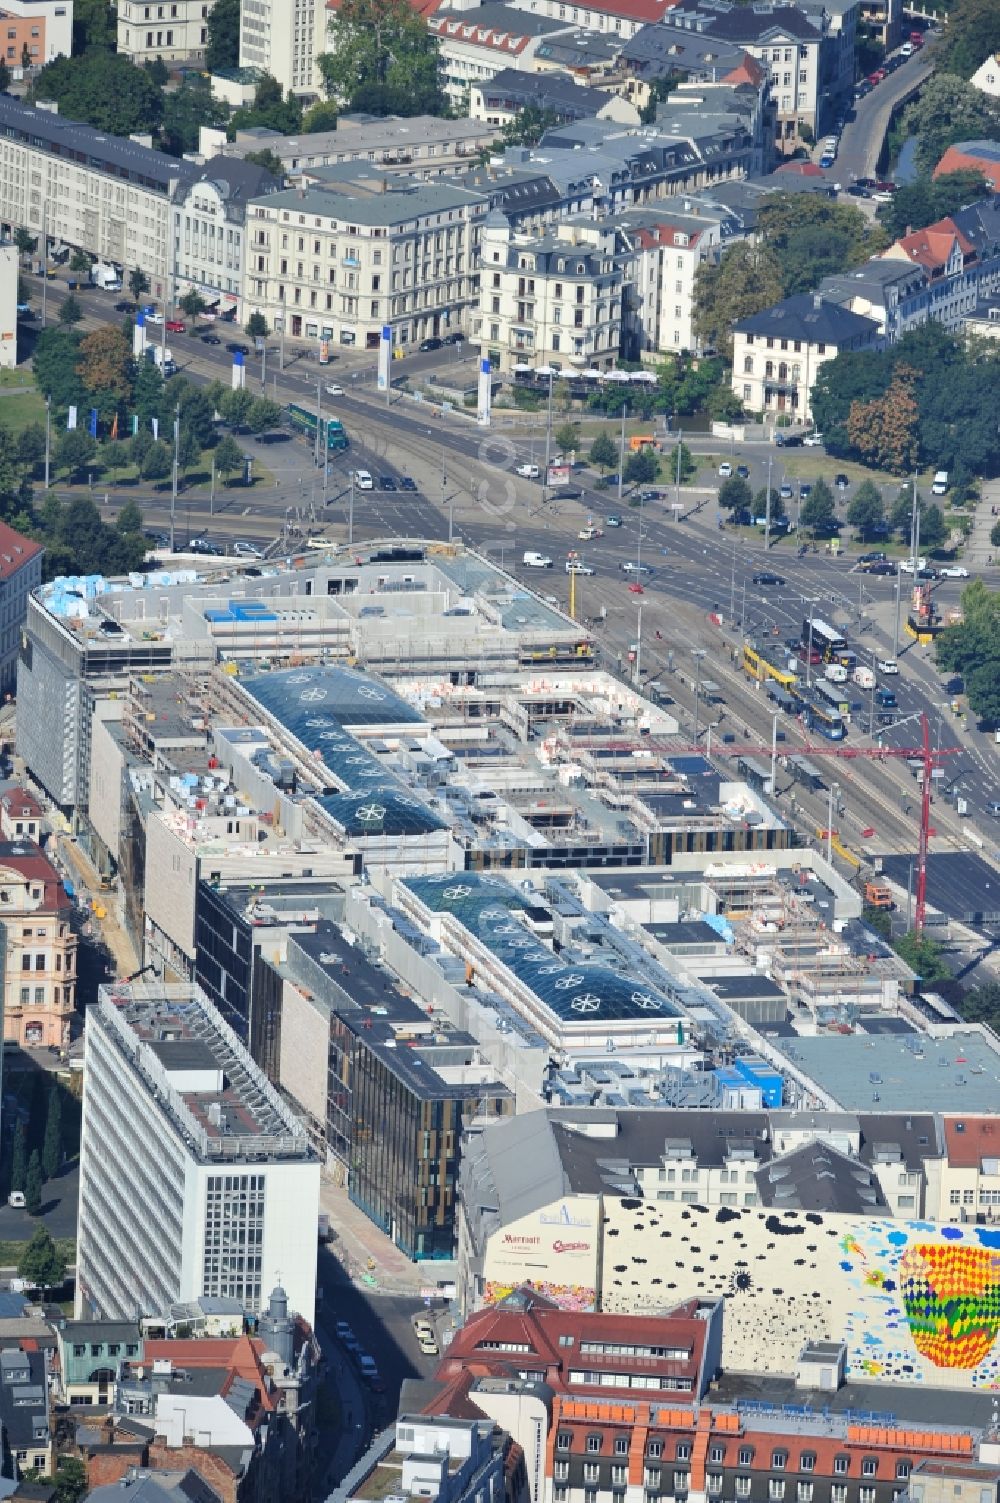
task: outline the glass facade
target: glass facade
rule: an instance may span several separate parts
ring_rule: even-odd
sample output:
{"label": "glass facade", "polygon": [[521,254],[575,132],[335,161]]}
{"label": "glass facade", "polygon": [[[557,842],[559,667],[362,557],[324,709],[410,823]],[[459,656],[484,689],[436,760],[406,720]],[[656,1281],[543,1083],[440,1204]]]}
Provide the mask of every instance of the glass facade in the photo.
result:
{"label": "glass facade", "polygon": [[431,1099],[411,1087],[337,1015],[332,1016],[328,1074],[328,1147],[347,1164],[350,1198],[413,1260],[452,1258],[454,1251],[458,1147],[464,1109],[476,1107],[477,1100],[443,1096]]}
{"label": "glass facade", "polygon": [[204,1294],[239,1299],[248,1311],[257,1312],[261,1307],[261,1258],[264,1220],[265,1180],[264,1175],[240,1174],[208,1176],[206,1193],[206,1213],[202,1287]]}

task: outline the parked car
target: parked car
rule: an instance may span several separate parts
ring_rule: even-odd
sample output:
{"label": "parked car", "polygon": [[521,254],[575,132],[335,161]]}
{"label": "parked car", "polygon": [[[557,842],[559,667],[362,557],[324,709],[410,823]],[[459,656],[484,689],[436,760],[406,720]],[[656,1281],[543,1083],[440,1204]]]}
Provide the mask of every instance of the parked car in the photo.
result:
{"label": "parked car", "polygon": [[620,570],[628,575],[636,576],[639,575],[651,575],[653,571],[648,565],[636,562],[631,560],[627,560],[620,564]]}
{"label": "parked car", "polygon": [[823,435],[817,432],[813,432],[804,436],[803,440],[803,444],[808,447],[821,447],[823,443]]}
{"label": "parked car", "polygon": [[436,337],[429,337],[420,342],[419,349],[422,353],[436,350],[441,348],[443,344],[443,339]]}
{"label": "parked car", "polygon": [[589,576],[593,576],[595,572],[593,567],[578,559],[567,559],[565,563],[565,570],[566,574],[573,574]]}
{"label": "parked car", "polygon": [[740,478],[746,480],[750,478],[750,471],[748,466],[744,464],[737,465],[736,475]]}
{"label": "parked car", "polygon": [[804,482],[799,484],[799,495],[800,499],[805,500],[811,495],[812,487],[811,483]]}
{"label": "parked car", "polygon": [[394,478],[388,475],[384,475],[380,477],[379,484],[382,490],[388,492],[395,492],[397,489],[397,484]]}
{"label": "parked car", "polygon": [[439,1356],[439,1347],[437,1342],[433,1335],[419,1335],[418,1342],[421,1353],[428,1356]]}
{"label": "parked car", "polygon": [[233,545],[233,554],[238,557],[245,557],[257,559],[262,558],[264,551],[263,547],[251,541],[236,541]]}
{"label": "parked car", "polygon": [[188,543],[186,551],[215,556],[222,556],[224,551],[221,546],[204,537],[195,537]]}
{"label": "parked car", "polygon": [[779,493],[782,500],[788,500],[792,498],[793,493],[791,485],[786,482],[781,485]]}
{"label": "parked car", "polygon": [[366,470],[356,470],[354,476],[355,483],[358,489],[364,491],[370,491],[374,489],[374,481],[372,475]]}
{"label": "parked car", "polygon": [[848,488],[850,484],[849,477],[844,473],[841,472],[836,474],[835,479],[835,484],[837,488],[843,490]]}
{"label": "parked car", "polygon": [[401,490],[408,492],[416,492],[418,488],[415,481],[409,476],[405,475],[400,477],[399,485]]}
{"label": "parked car", "polygon": [[733,473],[733,467],[729,461],[723,461],[718,468],[718,477],[725,479],[732,477]]}
{"label": "parked car", "polygon": [[876,550],[863,553],[858,558],[857,562],[861,564],[882,562],[886,561],[887,556],[885,552],[880,550]]}
{"label": "parked car", "polygon": [[465,335],[460,331],[452,331],[443,338],[442,343],[445,345],[457,345],[465,342]]}

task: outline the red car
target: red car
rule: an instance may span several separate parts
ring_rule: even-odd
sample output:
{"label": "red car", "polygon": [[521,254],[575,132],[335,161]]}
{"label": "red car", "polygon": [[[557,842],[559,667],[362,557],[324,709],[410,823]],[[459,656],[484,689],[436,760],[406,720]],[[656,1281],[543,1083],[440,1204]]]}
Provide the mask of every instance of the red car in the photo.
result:
{"label": "red car", "polygon": [[641,584],[634,582],[628,585],[629,592],[639,595],[644,594],[644,589]]}
{"label": "red car", "polygon": [[171,333],[184,333],[186,327],[183,321],[174,319],[166,321],[166,330]]}

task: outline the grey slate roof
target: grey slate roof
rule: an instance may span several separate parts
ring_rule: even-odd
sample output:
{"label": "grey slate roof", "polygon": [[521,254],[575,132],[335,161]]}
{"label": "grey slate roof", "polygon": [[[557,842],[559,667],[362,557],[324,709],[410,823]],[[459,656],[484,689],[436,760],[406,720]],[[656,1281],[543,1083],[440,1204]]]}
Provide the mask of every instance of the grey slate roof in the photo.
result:
{"label": "grey slate roof", "polygon": [[[535,37],[569,28],[566,20],[554,20],[542,15],[524,11],[492,0],[483,3],[468,10],[451,11],[443,9],[433,13],[431,29],[443,37],[449,35],[449,27],[457,23],[464,28],[471,27],[478,31],[491,30],[511,36]],[[462,40],[462,31],[457,31],[456,37]]]}
{"label": "grey slate roof", "polygon": [[644,26],[622,48],[621,59],[636,72],[656,77],[671,72],[681,72],[712,80],[720,78],[740,65],[745,54],[741,46],[700,32],[672,25],[665,20]]}
{"label": "grey slate roof", "polygon": [[35,144],[55,156],[70,157],[78,163],[82,155],[99,170],[111,169],[117,179],[138,184],[166,195],[176,180],[191,181],[198,175],[199,169],[193,164],[176,159],[131,140],[99,131],[87,124],[29,106],[8,95],[0,94],[0,136]]}
{"label": "grey slate roof", "polygon": [[394,178],[386,192],[363,192],[363,179],[368,176],[381,182],[384,177],[374,165],[368,173],[368,164],[349,164],[309,169],[312,177],[322,180],[323,186],[268,194],[263,200],[267,207],[279,210],[345,219],[354,224],[379,226],[401,223],[452,209],[475,205],[483,200],[481,195],[448,181],[419,182]]}
{"label": "grey slate roof", "polygon": [[878,1181],[865,1165],[841,1153],[828,1144],[812,1141],[760,1167],[755,1176],[761,1204],[780,1209],[867,1215],[886,1210],[887,1204]]}
{"label": "grey slate roof", "polygon": [[180,184],[174,195],[175,199],[182,198],[199,183],[210,182],[218,187],[226,205],[227,217],[237,222],[244,222],[247,204],[251,199],[278,191],[281,185],[278,179],[264,168],[235,156],[217,155],[205,163],[194,178]]}
{"label": "grey slate roof", "polygon": [[[156,1471],[143,1474],[129,1487],[127,1495],[131,1503],[219,1503],[219,1496],[195,1469],[185,1471]],[[121,1503],[123,1488],[120,1482],[92,1488],[85,1503]]]}
{"label": "grey slate roof", "polygon": [[900,297],[916,295],[929,281],[925,269],[907,261],[890,258],[874,257],[855,270],[826,277],[820,282],[818,290],[823,297],[838,304],[843,303],[860,294],[865,294],[873,298],[884,296],[887,289],[894,286],[898,288]]}
{"label": "grey slate roof", "polygon": [[659,1166],[668,1139],[688,1139],[700,1165],[722,1166],[734,1140],[753,1140],[760,1158],[770,1158],[770,1144],[760,1136],[769,1122],[765,1112],[753,1112],[629,1110],[589,1114],[588,1121],[598,1116],[618,1125],[615,1136],[591,1137],[573,1129],[579,1112],[552,1110],[553,1133],[571,1189],[577,1193],[597,1193],[623,1184],[625,1167]]}
{"label": "grey slate roof", "polygon": [[752,5],[734,5],[725,0],[702,0],[702,3],[686,8],[681,3],[670,13],[672,25],[700,30],[703,34],[735,42],[760,44],[774,37],[786,35],[805,42],[817,42],[821,34],[798,7],[768,4],[765,0],[758,0]]}
{"label": "grey slate roof", "polygon": [[839,347],[874,334],[878,327],[875,321],[846,309],[817,295],[806,293],[787,298],[771,308],[736,322],[733,327],[738,332],[768,335],[810,343],[822,343]]}
{"label": "grey slate roof", "polygon": [[556,71],[540,73],[528,73],[512,68],[502,70],[491,79],[476,83],[487,106],[493,101],[509,103],[518,108],[534,106],[542,110],[549,110],[565,119],[577,119],[592,116],[611,101],[611,95],[601,90],[578,85],[569,74]]}

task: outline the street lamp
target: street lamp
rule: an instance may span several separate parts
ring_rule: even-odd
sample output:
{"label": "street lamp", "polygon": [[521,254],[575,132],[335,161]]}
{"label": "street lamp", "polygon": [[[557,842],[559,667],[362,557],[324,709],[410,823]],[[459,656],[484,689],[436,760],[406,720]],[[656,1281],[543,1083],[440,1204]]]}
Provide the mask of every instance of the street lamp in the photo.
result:
{"label": "street lamp", "polygon": [[696,664],[695,672],[694,727],[693,742],[697,745],[699,730],[699,704],[701,684],[700,671],[701,661],[706,655],[706,649],[695,649],[691,652]]}
{"label": "street lamp", "polygon": [[833,819],[835,803],[839,796],[840,787],[838,782],[833,782],[829,790],[828,809],[827,842],[827,863],[832,866]]}

